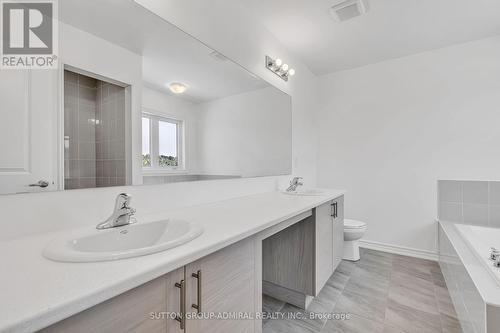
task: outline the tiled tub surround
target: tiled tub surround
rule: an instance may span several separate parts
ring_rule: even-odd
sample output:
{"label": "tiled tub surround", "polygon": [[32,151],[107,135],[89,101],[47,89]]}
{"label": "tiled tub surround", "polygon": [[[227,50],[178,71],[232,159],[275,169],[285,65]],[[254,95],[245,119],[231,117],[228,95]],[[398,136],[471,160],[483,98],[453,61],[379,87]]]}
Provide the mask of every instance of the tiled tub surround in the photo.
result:
{"label": "tiled tub surround", "polygon": [[365,249],[361,249],[361,259],[357,262],[342,261],[338,268],[330,278],[325,286],[309,307],[306,315],[310,312],[317,314],[330,313],[350,313],[350,320],[332,319],[299,319],[287,318],[287,313],[304,313],[305,311],[264,295],[263,304],[263,311],[269,313],[283,313],[286,319],[268,319],[263,324],[263,333],[369,333],[395,333],[432,332],[455,333],[462,332],[437,262]]}
{"label": "tiled tub surround", "polygon": [[65,189],[88,188],[107,186],[125,185],[125,89],[121,87],[86,76],[65,70],[64,75],[64,139],[65,143],[64,156],[65,169],[64,169]]}
{"label": "tiled tub surround", "polygon": [[484,265],[480,258],[481,254],[476,253],[458,229],[455,222],[439,221],[439,263],[457,314],[464,332],[487,333],[493,333],[500,332],[500,286]]}
{"label": "tiled tub surround", "polygon": [[438,216],[440,220],[453,222],[496,227],[500,227],[500,181],[474,181],[452,180],[438,180]]}

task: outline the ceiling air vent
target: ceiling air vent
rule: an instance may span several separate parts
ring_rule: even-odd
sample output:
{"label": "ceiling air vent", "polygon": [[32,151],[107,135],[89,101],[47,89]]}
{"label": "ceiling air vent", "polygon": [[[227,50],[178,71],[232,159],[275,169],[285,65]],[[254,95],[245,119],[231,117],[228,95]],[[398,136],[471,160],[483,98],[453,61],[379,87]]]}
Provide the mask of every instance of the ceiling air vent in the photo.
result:
{"label": "ceiling air vent", "polygon": [[342,22],[353,18],[362,15],[368,11],[368,4],[366,0],[341,0],[343,1],[338,1],[330,8],[330,12],[335,21]]}

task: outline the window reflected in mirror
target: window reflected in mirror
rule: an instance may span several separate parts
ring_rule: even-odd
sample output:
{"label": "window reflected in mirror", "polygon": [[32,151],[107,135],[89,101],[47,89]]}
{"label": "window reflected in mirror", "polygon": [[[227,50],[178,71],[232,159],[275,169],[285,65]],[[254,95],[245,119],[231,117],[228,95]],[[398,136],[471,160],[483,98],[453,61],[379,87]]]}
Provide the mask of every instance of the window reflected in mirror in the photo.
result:
{"label": "window reflected in mirror", "polygon": [[145,113],[142,117],[142,146],[143,168],[149,171],[183,170],[182,150],[184,150],[182,137],[183,129],[183,121]]}

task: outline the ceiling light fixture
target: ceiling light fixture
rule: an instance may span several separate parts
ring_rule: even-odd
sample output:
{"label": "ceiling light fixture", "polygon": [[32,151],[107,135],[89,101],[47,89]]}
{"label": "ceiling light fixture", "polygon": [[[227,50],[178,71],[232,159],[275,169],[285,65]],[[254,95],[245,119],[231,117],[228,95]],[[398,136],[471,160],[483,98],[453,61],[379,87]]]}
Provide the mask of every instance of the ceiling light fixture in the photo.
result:
{"label": "ceiling light fixture", "polygon": [[184,93],[187,89],[188,88],[185,84],[177,82],[173,82],[169,84],[168,87],[171,92],[175,94],[180,94]]}
{"label": "ceiling light fixture", "polygon": [[266,56],[266,68],[271,71],[275,74],[277,75],[285,81],[288,81],[289,77],[295,75],[295,71],[293,68],[289,68],[289,64],[284,63],[280,58],[274,59],[268,56]]}

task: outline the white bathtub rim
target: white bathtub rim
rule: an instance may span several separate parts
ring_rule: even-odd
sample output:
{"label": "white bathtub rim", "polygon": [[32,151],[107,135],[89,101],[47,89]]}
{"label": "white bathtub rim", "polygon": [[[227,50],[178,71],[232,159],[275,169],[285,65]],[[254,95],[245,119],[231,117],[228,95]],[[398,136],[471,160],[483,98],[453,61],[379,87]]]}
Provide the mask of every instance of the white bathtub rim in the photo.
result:
{"label": "white bathtub rim", "polygon": [[[476,249],[471,239],[463,236],[463,232],[459,228],[463,227],[467,228],[474,227],[487,228],[491,228],[489,227],[477,226],[457,223],[457,225],[462,226],[458,228],[458,232],[460,236],[464,239],[469,249],[482,264],[485,269],[490,275],[494,280],[500,289],[500,275],[495,274],[494,270],[492,268],[492,261],[486,260],[488,255],[489,244],[487,247],[483,252],[479,253]],[[472,236],[476,239],[476,235]]]}
{"label": "white bathtub rim", "polygon": [[500,307],[500,287],[497,278],[493,276],[479,259],[475,253],[476,251],[472,250],[468,242],[464,239],[455,225],[455,222],[443,221],[440,220],[439,222],[456,252],[479,293],[485,303],[491,306]]}

